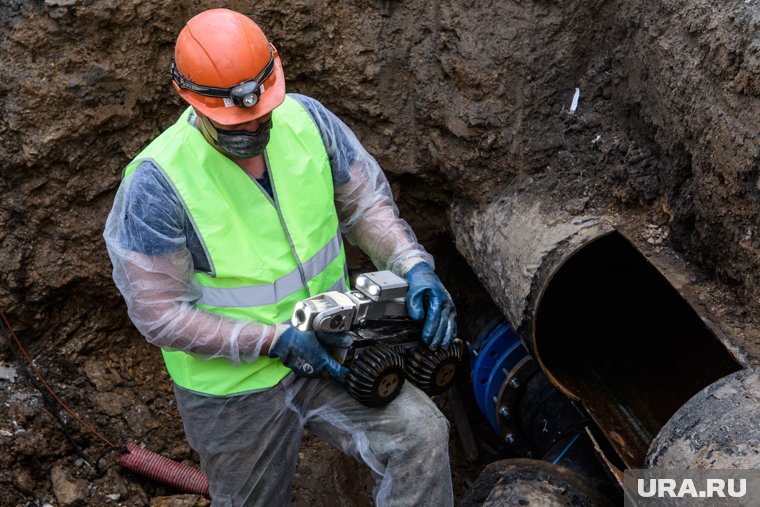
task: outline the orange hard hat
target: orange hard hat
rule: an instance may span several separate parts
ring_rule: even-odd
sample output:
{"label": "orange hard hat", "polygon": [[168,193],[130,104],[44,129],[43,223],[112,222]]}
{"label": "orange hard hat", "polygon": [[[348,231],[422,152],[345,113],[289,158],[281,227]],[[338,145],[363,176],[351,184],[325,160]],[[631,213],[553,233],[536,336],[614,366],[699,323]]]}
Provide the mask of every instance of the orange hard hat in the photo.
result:
{"label": "orange hard hat", "polygon": [[250,121],[265,115],[282,103],[285,97],[285,82],[281,62],[276,49],[271,45],[258,25],[245,15],[226,9],[212,9],[203,12],[190,19],[180,33],[175,48],[175,60],[172,66],[172,74],[174,87],[185,101],[192,105],[196,111],[223,125],[232,125]]}

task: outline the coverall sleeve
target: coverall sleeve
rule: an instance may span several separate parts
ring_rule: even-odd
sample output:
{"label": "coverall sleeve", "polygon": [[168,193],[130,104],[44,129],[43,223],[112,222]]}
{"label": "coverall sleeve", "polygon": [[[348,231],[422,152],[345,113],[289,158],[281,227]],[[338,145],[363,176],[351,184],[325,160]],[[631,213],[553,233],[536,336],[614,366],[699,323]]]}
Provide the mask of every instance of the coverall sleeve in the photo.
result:
{"label": "coverall sleeve", "polygon": [[159,172],[148,163],[138,167],[132,177],[122,182],[107,220],[104,237],[113,266],[113,278],[127,305],[129,316],[136,327],[149,342],[163,348],[186,351],[205,358],[224,358],[235,364],[253,361],[266,352],[272,339],[287,328],[283,325],[268,326],[257,322],[227,318],[196,308],[192,303],[200,297],[200,290],[192,281],[194,265],[183,226],[184,210],[179,199]]}
{"label": "coverall sleeve", "polygon": [[433,257],[422,247],[408,223],[401,218],[386,177],[376,160],[367,152],[350,128],[315,99],[293,94],[296,99],[308,110],[321,134],[332,167],[336,207],[341,223],[341,230],[351,244],[359,246],[370,258],[375,266],[380,270],[388,269],[401,276],[418,263],[425,262],[434,267]]}

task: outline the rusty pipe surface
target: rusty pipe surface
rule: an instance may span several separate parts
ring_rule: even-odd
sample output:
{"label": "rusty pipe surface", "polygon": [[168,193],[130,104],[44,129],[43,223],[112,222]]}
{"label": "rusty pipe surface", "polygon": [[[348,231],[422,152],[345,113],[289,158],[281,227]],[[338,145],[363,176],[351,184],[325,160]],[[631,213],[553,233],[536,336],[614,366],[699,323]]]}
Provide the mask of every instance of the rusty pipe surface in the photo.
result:
{"label": "rusty pipe surface", "polygon": [[640,467],[650,442],[673,413],[701,388],[741,367],[734,349],[726,349],[733,336],[720,330],[693,299],[680,280],[690,279],[689,269],[670,264],[666,274],[625,235],[612,217],[591,214],[575,215],[564,210],[548,197],[522,191],[480,207],[454,202],[449,215],[456,245],[549,379],[571,398],[579,400],[601,429],[625,467]]}
{"label": "rusty pipe surface", "polygon": [[483,207],[471,207],[463,203],[453,203],[449,215],[456,247],[468,262],[493,299],[532,354],[540,361],[541,357],[535,347],[534,319],[542,294],[553,276],[572,255],[590,243],[615,231],[614,223],[599,215],[573,215],[539,200],[537,196],[524,192],[508,196]]}

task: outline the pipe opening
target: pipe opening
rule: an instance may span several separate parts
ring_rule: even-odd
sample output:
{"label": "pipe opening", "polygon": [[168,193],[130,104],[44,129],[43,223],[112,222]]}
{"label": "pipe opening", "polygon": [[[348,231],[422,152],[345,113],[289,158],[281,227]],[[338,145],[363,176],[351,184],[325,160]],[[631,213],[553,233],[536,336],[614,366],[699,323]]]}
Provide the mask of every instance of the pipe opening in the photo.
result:
{"label": "pipe opening", "polygon": [[592,242],[578,251],[562,266],[548,283],[537,307],[533,340],[534,352],[553,381],[568,394],[580,400],[627,467],[640,468],[650,443],[670,417],[693,395],[716,380],[742,368],[696,312],[644,256],[619,233],[611,233]]}

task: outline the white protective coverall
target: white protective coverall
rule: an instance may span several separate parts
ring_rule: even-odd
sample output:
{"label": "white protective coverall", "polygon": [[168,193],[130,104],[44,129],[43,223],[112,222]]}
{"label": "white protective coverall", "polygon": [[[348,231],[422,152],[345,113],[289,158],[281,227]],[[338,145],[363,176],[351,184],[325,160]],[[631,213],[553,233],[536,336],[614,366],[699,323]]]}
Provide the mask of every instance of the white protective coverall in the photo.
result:
{"label": "white protective coverall", "polygon": [[[428,397],[407,381],[399,397],[386,407],[371,409],[356,402],[335,381],[297,377],[292,373],[278,385],[263,392],[227,397],[206,396],[175,386],[175,394],[189,443],[200,455],[202,468],[209,478],[213,505],[288,505],[301,436],[305,428],[368,465],[377,479],[374,494],[376,505],[453,505],[448,449],[448,422]],[[120,186],[103,233],[114,268],[114,281],[125,299],[132,322],[149,342],[166,349],[186,351],[205,358],[223,358],[234,364],[255,361],[266,344],[285,330],[287,325],[270,325],[227,318],[198,309],[193,304],[201,292],[192,282],[193,271],[208,271],[209,261],[182,202],[160,171],[149,162],[143,162],[128,181]],[[369,256],[378,270],[390,269],[401,277],[418,262],[434,263],[405,221],[400,218],[388,182],[376,161],[370,156],[349,128],[316,100],[300,95],[290,94],[310,113],[322,137],[333,172],[335,203],[344,236]],[[271,194],[271,186],[266,179],[258,182]]]}

